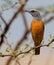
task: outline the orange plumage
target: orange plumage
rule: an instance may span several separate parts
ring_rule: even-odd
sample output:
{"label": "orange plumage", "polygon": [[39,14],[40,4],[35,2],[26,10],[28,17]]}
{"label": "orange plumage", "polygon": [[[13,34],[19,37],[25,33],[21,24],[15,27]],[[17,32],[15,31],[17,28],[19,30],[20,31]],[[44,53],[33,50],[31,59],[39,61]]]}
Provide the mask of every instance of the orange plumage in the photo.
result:
{"label": "orange plumage", "polygon": [[[44,23],[42,21],[36,20],[32,20],[31,25],[31,27],[32,37],[34,41],[34,45],[36,46],[40,45],[43,38],[44,30]],[[40,48],[36,48],[35,51],[36,56],[37,55],[40,54]]]}

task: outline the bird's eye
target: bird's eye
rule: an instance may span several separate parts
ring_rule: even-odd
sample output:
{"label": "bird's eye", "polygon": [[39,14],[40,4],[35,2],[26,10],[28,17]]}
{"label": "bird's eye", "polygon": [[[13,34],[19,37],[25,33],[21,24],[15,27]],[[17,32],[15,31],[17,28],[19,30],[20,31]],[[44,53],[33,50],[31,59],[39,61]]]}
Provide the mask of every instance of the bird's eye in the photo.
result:
{"label": "bird's eye", "polygon": [[35,12],[33,9],[31,12]]}

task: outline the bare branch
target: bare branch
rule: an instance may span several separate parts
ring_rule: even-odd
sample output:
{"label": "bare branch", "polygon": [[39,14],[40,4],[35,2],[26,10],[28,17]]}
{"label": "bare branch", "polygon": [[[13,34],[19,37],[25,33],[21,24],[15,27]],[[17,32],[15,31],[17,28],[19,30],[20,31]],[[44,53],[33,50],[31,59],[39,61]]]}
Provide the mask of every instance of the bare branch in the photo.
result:
{"label": "bare branch", "polygon": [[4,37],[8,30],[9,30],[10,26],[14,20],[17,16],[18,13],[19,15],[19,13],[23,8],[25,5],[25,4],[28,0],[25,0],[25,2],[23,5],[22,3],[20,7],[11,19],[8,24],[5,28],[3,33],[1,35],[0,47],[2,45]]}
{"label": "bare branch", "polygon": [[2,10],[1,14],[2,13],[5,11],[15,7],[15,6],[20,3],[16,2],[14,3],[11,5],[9,5],[11,6],[3,9]]}
{"label": "bare branch", "polygon": [[22,9],[21,15],[22,13],[22,17],[24,21],[24,24],[27,31],[28,29],[26,18],[24,13]]}
{"label": "bare branch", "polygon": [[32,61],[32,56],[34,55],[30,56],[30,61],[29,59],[28,65],[30,65]]}
{"label": "bare branch", "polygon": [[0,17],[6,26],[7,26],[7,23],[6,22],[2,16],[1,14]]}
{"label": "bare branch", "polygon": [[[15,48],[15,50],[20,47],[18,46],[22,44],[20,43],[22,43],[25,38],[26,40],[26,36],[28,32],[27,30],[26,32],[22,38],[17,44]],[[25,3],[22,5],[21,6],[18,11],[18,13],[22,10],[28,0],[25,0]],[[10,57],[6,64],[7,65],[9,65],[11,60],[12,60],[12,57]]]}
{"label": "bare branch", "polygon": [[45,17],[51,12],[45,11],[43,15],[41,16],[44,17]]}
{"label": "bare branch", "polygon": [[20,65],[21,65],[18,59],[16,59],[16,63]]}
{"label": "bare branch", "polygon": [[43,24],[46,24],[50,22],[52,22],[50,21],[54,19],[54,16],[52,16],[43,22],[45,23]]}
{"label": "bare branch", "polygon": [[[27,33],[26,31],[24,35],[19,42],[17,44],[15,48],[16,51],[20,46],[22,42],[26,39],[26,35],[31,31],[27,31]],[[6,64],[7,65],[9,65],[11,60],[12,60],[12,57],[10,57]]]}

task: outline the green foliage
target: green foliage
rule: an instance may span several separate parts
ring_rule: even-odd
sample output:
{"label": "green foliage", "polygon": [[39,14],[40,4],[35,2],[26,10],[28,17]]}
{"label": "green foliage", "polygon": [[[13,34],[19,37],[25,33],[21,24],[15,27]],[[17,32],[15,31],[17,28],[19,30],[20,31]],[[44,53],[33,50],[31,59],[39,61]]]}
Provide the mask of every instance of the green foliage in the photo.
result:
{"label": "green foliage", "polygon": [[52,47],[52,44],[49,44],[49,47]]}
{"label": "green foliage", "polygon": [[14,54],[14,55],[18,53],[18,50],[15,50],[11,52]]}
{"label": "green foliage", "polygon": [[2,23],[1,21],[0,24],[0,28],[2,24]]}
{"label": "green foliage", "polygon": [[42,7],[35,8],[39,11],[43,11],[46,10]]}
{"label": "green foliage", "polygon": [[50,39],[47,40],[50,42]]}
{"label": "green foliage", "polygon": [[6,48],[6,52],[9,52],[11,50],[8,48]]}
{"label": "green foliage", "polygon": [[29,47],[29,44],[27,43],[25,43],[25,48],[21,48],[23,49],[19,51],[21,52],[25,50]]}
{"label": "green foliage", "polygon": [[54,50],[54,47],[52,47],[53,48]]}
{"label": "green foliage", "polygon": [[[54,40],[54,36],[51,34],[49,34],[50,39],[48,39],[49,43],[50,43],[53,38]],[[53,48],[52,44],[53,43],[49,44],[49,47]]]}
{"label": "green foliage", "polygon": [[43,11],[54,12],[54,3],[53,5],[49,5],[45,7],[40,7],[36,8],[36,10],[41,11]]}
{"label": "green foliage", "polygon": [[25,56],[26,55],[22,55],[21,58],[24,58]]}
{"label": "green foliage", "polygon": [[28,45],[26,42],[25,47],[26,45],[25,49],[29,47],[29,43]]}
{"label": "green foliage", "polygon": [[52,34],[49,34],[50,38],[51,40],[52,38]]}
{"label": "green foliage", "polygon": [[0,52],[0,55],[2,55],[2,52]]}
{"label": "green foliage", "polygon": [[44,40],[42,40],[41,44],[43,45],[44,44]]}
{"label": "green foliage", "polygon": [[47,7],[49,12],[54,12],[54,4],[52,5],[50,5]]}
{"label": "green foliage", "polygon": [[8,7],[8,5],[4,2],[1,6],[2,10],[6,10]]}
{"label": "green foliage", "polygon": [[0,52],[0,57],[4,57],[5,56],[1,53],[3,52]]}

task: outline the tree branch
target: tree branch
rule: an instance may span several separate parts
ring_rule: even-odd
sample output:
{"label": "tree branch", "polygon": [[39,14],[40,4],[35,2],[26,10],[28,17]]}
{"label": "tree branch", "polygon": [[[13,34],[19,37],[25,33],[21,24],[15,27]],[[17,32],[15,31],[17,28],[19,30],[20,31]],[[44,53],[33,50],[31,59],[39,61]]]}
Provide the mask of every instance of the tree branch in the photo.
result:
{"label": "tree branch", "polygon": [[7,23],[6,22],[2,16],[1,14],[0,17],[6,26],[7,26]]}
{"label": "tree branch", "polygon": [[54,16],[52,16],[43,22],[45,23],[43,24],[46,24],[50,22],[52,22],[50,21],[54,19]]}
{"label": "tree branch", "polygon": [[25,5],[25,4],[28,0],[25,0],[25,2],[23,5],[22,3],[20,7],[15,14],[13,16],[8,24],[5,28],[3,33],[1,35],[0,47],[2,45],[4,37],[8,30],[9,30],[10,26],[14,20],[17,16],[18,13],[19,15],[19,13],[23,8]]}
{"label": "tree branch", "polygon": [[21,12],[23,20],[24,20],[24,24],[27,31],[28,29],[28,27],[25,15],[23,11],[23,9]]}
{"label": "tree branch", "polygon": [[26,54],[30,52],[30,51],[35,49],[39,47],[45,47],[43,46],[49,47],[50,43],[51,45],[53,41],[54,43],[54,39],[52,39],[48,44],[44,45],[38,45],[40,46],[33,47],[27,51],[23,52],[21,52],[15,55],[16,54],[11,54],[7,55],[3,54],[0,54],[0,57],[6,57],[7,56],[16,57],[22,54]]}
{"label": "tree branch", "polygon": [[[25,38],[26,40],[26,36],[29,31],[26,30],[26,32],[19,42],[17,44],[15,48],[15,50],[18,49],[21,44],[24,40]],[[28,0],[25,0],[25,3],[22,5],[21,6],[19,12],[22,10]],[[12,57],[10,57],[7,62],[6,65],[9,65],[11,60],[12,60]]]}
{"label": "tree branch", "polygon": [[30,61],[29,59],[28,65],[30,65],[32,61],[32,56],[34,55],[30,56]]}

